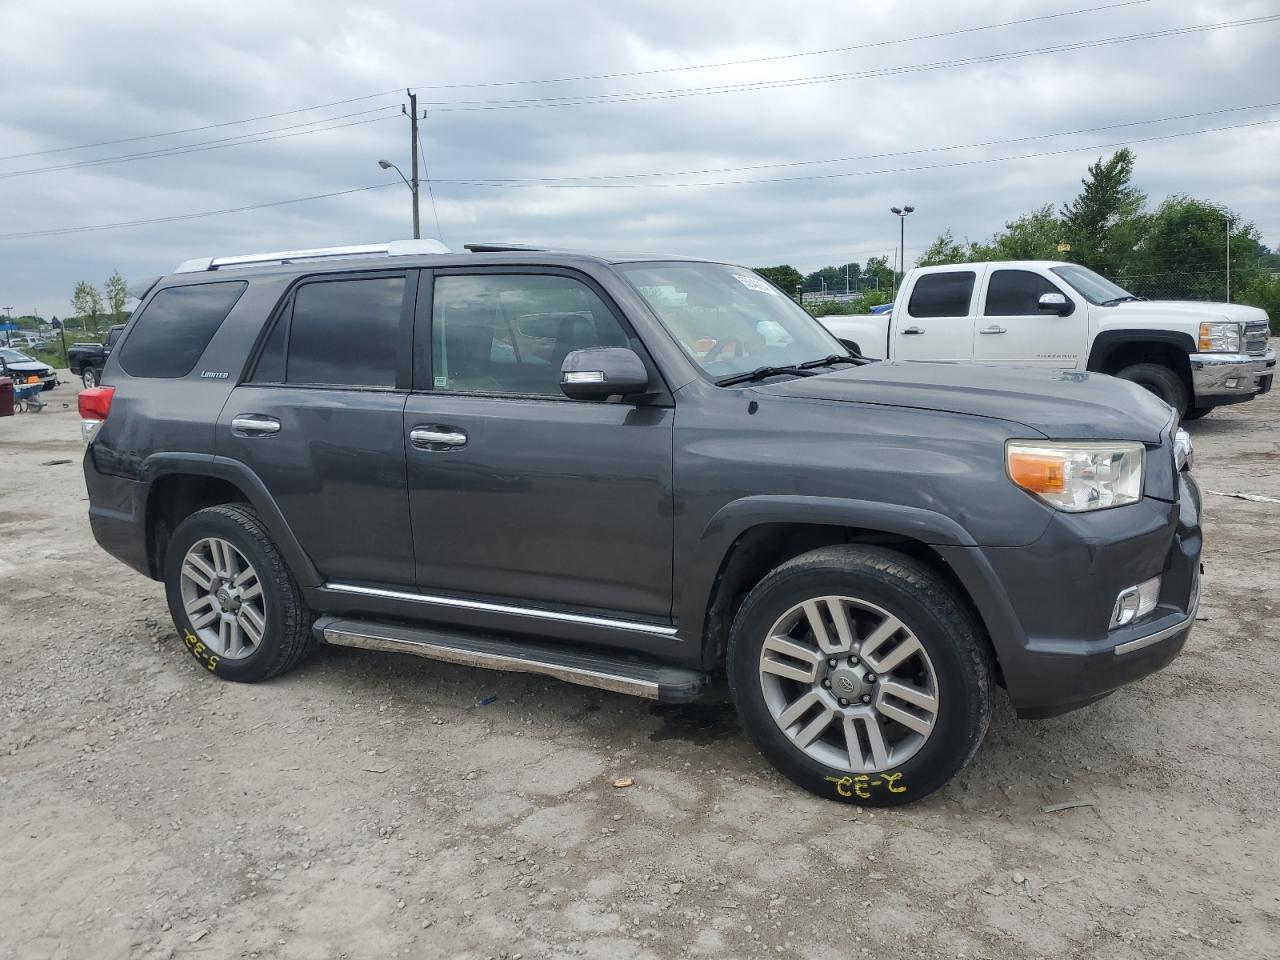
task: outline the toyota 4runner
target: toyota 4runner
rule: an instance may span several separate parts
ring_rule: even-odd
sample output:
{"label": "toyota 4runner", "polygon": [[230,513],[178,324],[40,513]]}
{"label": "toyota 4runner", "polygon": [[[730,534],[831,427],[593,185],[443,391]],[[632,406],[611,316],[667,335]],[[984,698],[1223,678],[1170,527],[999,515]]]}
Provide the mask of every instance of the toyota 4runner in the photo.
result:
{"label": "toyota 4runner", "polygon": [[696,260],[475,245],[456,255],[431,242],[194,260],[151,287],[106,362],[101,385],[80,394],[92,531],[105,550],[163,584],[178,634],[201,667],[227,681],[264,681],[298,664],[319,642],[398,652],[483,667],[530,672],[663,701],[692,700],[723,676],[750,737],[788,778],[819,795],[876,806],[909,802],[942,787],[978,748],[999,686],[1023,717],[1044,717],[1079,707],[1167,664],[1181,649],[1195,621],[1201,539],[1189,444],[1172,408],[1137,385],[1092,372],[870,362],[852,353],[780,291],[746,268]]}

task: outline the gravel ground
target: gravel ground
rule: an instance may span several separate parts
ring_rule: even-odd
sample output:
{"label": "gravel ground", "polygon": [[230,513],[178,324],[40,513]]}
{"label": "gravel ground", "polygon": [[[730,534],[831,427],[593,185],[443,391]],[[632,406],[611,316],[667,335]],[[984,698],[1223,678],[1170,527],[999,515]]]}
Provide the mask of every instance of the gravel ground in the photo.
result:
{"label": "gravel ground", "polygon": [[[325,650],[293,674],[256,687],[218,681],[192,661],[169,622],[161,588],[99,551],[88,529],[73,386],[58,388],[47,411],[0,422],[0,957],[562,958],[759,957],[1275,957],[1280,954],[1280,847],[1275,806],[1280,768],[1280,628],[1277,624],[1280,505],[1207,494],[1203,619],[1172,666],[1092,707],[1052,721],[1019,722],[1003,703],[975,760],[948,789],[911,808],[877,813],[812,798],[775,775],[738,731],[734,713],[722,706],[671,708],[546,680],[353,650]],[[1280,497],[1280,392],[1191,424],[1205,490]]]}

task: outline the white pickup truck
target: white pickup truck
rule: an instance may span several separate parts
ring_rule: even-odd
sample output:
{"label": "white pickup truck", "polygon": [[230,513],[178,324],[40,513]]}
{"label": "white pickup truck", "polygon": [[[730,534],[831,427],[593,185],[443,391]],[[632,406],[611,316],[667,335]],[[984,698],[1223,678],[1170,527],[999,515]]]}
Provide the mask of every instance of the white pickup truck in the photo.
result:
{"label": "white pickup truck", "polygon": [[865,356],[879,359],[1027,365],[1102,372],[1136,382],[1161,397],[1187,419],[1199,418],[1215,406],[1246,401],[1271,389],[1276,361],[1266,313],[1258,308],[1222,303],[1142,300],[1081,265],[1050,261],[1012,261],[916,268],[907,274],[890,314],[823,317],[821,323]]}

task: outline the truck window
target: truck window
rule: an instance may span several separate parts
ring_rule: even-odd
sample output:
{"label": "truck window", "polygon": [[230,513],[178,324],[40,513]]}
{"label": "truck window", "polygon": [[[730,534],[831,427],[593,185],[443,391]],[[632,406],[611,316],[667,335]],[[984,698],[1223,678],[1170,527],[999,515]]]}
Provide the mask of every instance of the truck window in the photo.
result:
{"label": "truck window", "polygon": [[1036,315],[1040,313],[1038,303],[1040,296],[1046,293],[1058,293],[1062,292],[1051,282],[1038,274],[1029,271],[1004,269],[993,271],[988,283],[984,313],[988,316],[1017,316]]}
{"label": "truck window", "polygon": [[[324,385],[393,388],[396,383],[404,278],[399,276],[307,283],[296,292],[287,337],[287,353],[284,377],[286,382]],[[275,347],[284,345],[273,329],[261,365]]]}
{"label": "truck window", "polygon": [[947,271],[921,275],[917,278],[907,308],[910,316],[919,318],[940,317],[964,317],[968,315],[976,274],[972,271]]}
{"label": "truck window", "polygon": [[243,281],[223,281],[170,287],[159,291],[148,304],[120,353],[121,367],[131,376],[143,378],[176,378],[185,376],[190,372],[223,321],[248,285]]}

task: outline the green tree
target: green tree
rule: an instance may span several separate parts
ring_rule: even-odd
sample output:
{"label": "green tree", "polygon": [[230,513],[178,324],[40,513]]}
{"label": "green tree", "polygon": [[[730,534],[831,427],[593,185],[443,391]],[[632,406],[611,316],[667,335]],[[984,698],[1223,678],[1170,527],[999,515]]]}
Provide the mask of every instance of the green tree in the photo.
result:
{"label": "green tree", "polygon": [[1227,299],[1227,232],[1229,222],[1231,233],[1231,301],[1245,288],[1262,289],[1256,281],[1268,276],[1269,251],[1260,243],[1257,228],[1233,211],[1208,202],[1181,195],[1168,197],[1146,220],[1139,245],[1116,275],[1136,294],[1150,298],[1220,300]]}
{"label": "green tree", "polygon": [[974,245],[966,241],[956,241],[950,229],[942,232],[924,251],[916,262],[916,266],[933,266],[968,262],[972,260],[971,252]]}
{"label": "green tree", "polygon": [[76,284],[71,301],[72,307],[80,318],[83,326],[85,321],[89,323],[95,337],[99,337],[99,318],[104,306],[103,296],[97,288],[85,281],[81,281]]}
{"label": "green tree", "polygon": [[125,304],[129,298],[127,284],[117,270],[113,271],[112,275],[108,278],[104,285],[105,298],[110,310],[113,322],[119,322],[124,309]]}
{"label": "green tree", "polygon": [[861,271],[861,289],[865,291],[868,287],[877,292],[883,292],[885,297],[881,302],[888,302],[890,295],[890,289],[893,284],[894,276],[894,271],[889,265],[887,256],[868,258]]}
{"label": "green tree", "polygon": [[1052,204],[1048,204],[1005,224],[1004,231],[997,234],[982,248],[975,247],[975,252],[982,253],[974,259],[993,260],[1055,260],[1063,258],[1056,248],[1064,239],[1064,225],[1054,212]]}
{"label": "green tree", "polygon": [[1131,185],[1135,159],[1129,148],[1122,148],[1105,161],[1101,159],[1088,167],[1088,175],[1082,181],[1083,189],[1073,202],[1063,207],[1061,213],[1064,239],[1071,244],[1071,259],[1107,275],[1112,275],[1124,264],[1138,242],[1146,199],[1143,193]]}
{"label": "green tree", "polygon": [[797,288],[803,280],[802,274],[795,268],[787,263],[779,266],[754,268],[754,272],[773,283],[788,295],[794,297]]}

